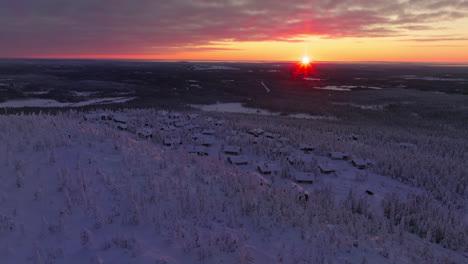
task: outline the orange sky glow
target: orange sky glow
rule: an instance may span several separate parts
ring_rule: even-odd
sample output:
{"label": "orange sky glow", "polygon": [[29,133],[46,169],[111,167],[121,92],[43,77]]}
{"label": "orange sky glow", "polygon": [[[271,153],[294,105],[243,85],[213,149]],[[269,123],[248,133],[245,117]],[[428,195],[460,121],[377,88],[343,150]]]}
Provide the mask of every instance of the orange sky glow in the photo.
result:
{"label": "orange sky glow", "polygon": [[121,0],[115,1],[105,0],[97,2],[90,0],[54,4],[45,0],[24,0],[20,2],[0,3],[0,31],[6,38],[0,42],[0,58],[62,58],[117,59],[178,60],[261,61],[298,61],[307,54],[314,61],[330,61],[435,62],[468,63],[468,2],[461,0],[449,0],[445,1],[429,0],[423,2],[415,0],[401,1],[367,0],[360,1],[350,0],[324,1],[310,0],[274,1],[257,0],[199,1],[179,0],[171,2],[157,0],[128,2]]}

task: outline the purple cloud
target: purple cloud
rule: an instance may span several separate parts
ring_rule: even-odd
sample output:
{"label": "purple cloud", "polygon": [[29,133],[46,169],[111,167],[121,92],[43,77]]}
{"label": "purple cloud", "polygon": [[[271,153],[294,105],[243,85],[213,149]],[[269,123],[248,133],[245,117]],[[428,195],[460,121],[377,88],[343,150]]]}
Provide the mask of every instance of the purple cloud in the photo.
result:
{"label": "purple cloud", "polygon": [[270,0],[133,0],[23,0],[7,1],[0,1],[0,56],[56,55],[75,54],[164,54],[170,51],[186,48],[197,49],[210,49],[214,42],[225,41],[263,41],[267,40],[288,41],[295,41],[306,35],[314,35],[326,38],[408,36],[408,31],[418,31],[432,29],[434,22],[455,20],[468,16],[468,0],[410,0],[406,1],[368,0],[295,0],[288,1]]}

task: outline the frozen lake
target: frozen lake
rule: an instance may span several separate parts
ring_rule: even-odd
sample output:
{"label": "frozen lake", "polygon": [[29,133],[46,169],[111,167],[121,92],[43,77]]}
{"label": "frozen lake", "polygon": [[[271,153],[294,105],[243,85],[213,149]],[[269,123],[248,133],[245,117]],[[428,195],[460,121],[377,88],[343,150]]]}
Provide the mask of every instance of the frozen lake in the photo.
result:
{"label": "frozen lake", "polygon": [[[279,116],[282,114],[279,112],[271,112],[263,109],[246,107],[241,104],[243,103],[219,103],[219,102],[215,104],[205,105],[192,104],[189,106],[199,109],[203,111],[212,112],[237,113],[251,114],[268,115],[275,116]],[[313,119],[317,120],[319,119],[334,120],[338,120],[338,118],[331,116],[310,115],[305,113],[299,113],[295,114],[291,114],[285,115],[288,117],[304,119]]]}

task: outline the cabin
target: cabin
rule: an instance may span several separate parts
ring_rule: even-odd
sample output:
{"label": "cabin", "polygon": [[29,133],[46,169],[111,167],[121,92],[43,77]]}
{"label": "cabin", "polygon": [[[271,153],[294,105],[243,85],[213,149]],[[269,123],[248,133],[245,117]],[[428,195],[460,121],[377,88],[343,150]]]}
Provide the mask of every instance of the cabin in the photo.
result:
{"label": "cabin", "polygon": [[264,130],[257,128],[253,129],[252,129],[248,131],[248,133],[255,136],[256,137],[257,137],[263,134],[264,132]]}
{"label": "cabin", "polygon": [[299,147],[299,149],[305,152],[306,153],[308,153],[314,151],[316,147],[312,145],[308,144],[300,144]]}
{"label": "cabin", "polygon": [[192,135],[192,139],[194,140],[198,140],[198,139],[203,137],[204,136],[200,133],[195,133]]}
{"label": "cabin", "polygon": [[218,120],[220,121],[216,121],[215,124],[217,126],[221,126],[225,124],[225,121],[223,120]]}
{"label": "cabin", "polygon": [[142,128],[141,128],[136,131],[136,134],[141,137],[150,138],[152,138],[152,130],[150,128],[146,127]]}
{"label": "cabin", "polygon": [[180,138],[181,137],[167,137],[165,138],[164,139],[164,145],[169,146],[177,145],[182,144],[182,142]]}
{"label": "cabin", "polygon": [[199,139],[199,143],[203,146],[208,147],[213,146],[211,145],[215,144],[215,139],[211,137],[203,137]]}
{"label": "cabin", "polygon": [[314,175],[313,173],[301,172],[296,172],[292,175],[294,179],[297,183],[305,183],[312,184],[314,179]]}
{"label": "cabin", "polygon": [[280,142],[285,143],[287,143],[291,140],[289,138],[285,137],[281,137],[279,138]]}
{"label": "cabin", "polygon": [[117,126],[118,129],[121,130],[127,130],[128,126],[127,124],[122,123],[118,123]]}
{"label": "cabin", "polygon": [[290,165],[292,165],[296,164],[297,161],[295,157],[291,155],[291,156],[286,157],[286,159]]}
{"label": "cabin", "polygon": [[331,164],[327,164],[321,163],[323,164],[318,164],[318,168],[320,169],[321,173],[328,174],[334,173],[336,172],[336,168],[335,167],[330,165]]}
{"label": "cabin", "polygon": [[353,134],[352,133],[349,137],[349,139],[356,140],[358,140],[359,139],[359,135]]}
{"label": "cabin", "polygon": [[187,118],[192,120],[198,117],[200,115],[196,114],[190,114],[186,116],[188,117]]}
{"label": "cabin", "polygon": [[186,129],[190,131],[198,128],[201,126],[187,123],[185,126],[185,130]]}
{"label": "cabin", "polygon": [[258,144],[259,143],[259,139],[258,138],[254,138],[252,141],[253,144]]}
{"label": "cabin", "polygon": [[265,137],[273,139],[276,138],[277,135],[269,132],[268,132],[264,133],[264,135]]}
{"label": "cabin", "polygon": [[85,121],[89,121],[94,120],[98,118],[95,114],[86,114],[83,116],[83,120]]}
{"label": "cabin", "polygon": [[202,134],[207,135],[213,135],[217,132],[215,130],[211,129],[204,129],[202,132]]}
{"label": "cabin", "polygon": [[286,155],[290,153],[289,149],[286,147],[281,147],[279,148],[272,148],[269,150],[270,154],[279,155]]}
{"label": "cabin", "polygon": [[164,123],[167,125],[172,125],[176,123],[177,121],[178,123],[178,119],[176,119],[166,118],[165,120],[164,118]]}
{"label": "cabin", "polygon": [[247,157],[245,156],[229,156],[228,158],[228,162],[232,164],[239,165],[248,165],[249,162]]}
{"label": "cabin", "polygon": [[305,162],[303,158],[302,157],[298,157],[291,155],[289,156],[287,156],[286,159],[290,165],[300,164],[304,164]]}
{"label": "cabin", "polygon": [[126,116],[124,115],[116,115],[113,117],[113,121],[117,123],[119,123],[126,124],[129,120],[130,119]]}
{"label": "cabin", "polygon": [[107,120],[112,120],[112,119],[111,115],[105,112],[101,112],[103,113],[99,113],[98,115],[100,119],[104,121]]}
{"label": "cabin", "polygon": [[331,159],[336,160],[344,160],[348,158],[349,158],[350,155],[348,153],[342,152],[330,152],[329,155],[331,158]]}
{"label": "cabin", "polygon": [[186,122],[178,121],[179,122],[175,122],[174,125],[176,128],[184,127],[186,124]]}
{"label": "cabin", "polygon": [[225,146],[224,147],[224,151],[226,154],[233,155],[240,155],[241,151],[241,147],[237,146],[227,145]]}
{"label": "cabin", "polygon": [[359,169],[365,169],[368,165],[372,164],[370,162],[364,159],[353,159],[351,162],[353,165],[354,166],[358,168]]}
{"label": "cabin", "polygon": [[181,114],[179,113],[169,113],[168,117],[172,119],[179,119],[181,116]]}
{"label": "cabin", "polygon": [[208,156],[209,154],[208,148],[204,146],[193,146],[189,147],[189,153],[194,153],[198,155],[199,156]]}
{"label": "cabin", "polygon": [[278,167],[277,166],[273,164],[264,163],[259,165],[258,164],[257,168],[259,171],[261,173],[265,175],[277,174],[279,171]]}

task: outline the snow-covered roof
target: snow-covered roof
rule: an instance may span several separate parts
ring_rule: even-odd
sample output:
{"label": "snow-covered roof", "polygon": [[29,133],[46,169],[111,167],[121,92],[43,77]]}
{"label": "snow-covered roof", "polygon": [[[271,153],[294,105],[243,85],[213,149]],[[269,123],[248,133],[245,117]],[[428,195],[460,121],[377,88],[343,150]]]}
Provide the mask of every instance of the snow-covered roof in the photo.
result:
{"label": "snow-covered roof", "polygon": [[296,172],[294,173],[293,174],[294,178],[296,182],[302,182],[309,183],[313,183],[314,178],[314,174],[313,173],[301,172]]}
{"label": "snow-covered roof", "polygon": [[323,164],[318,164],[318,166],[321,172],[324,173],[329,173],[336,172],[336,167],[333,166],[333,165],[326,163],[321,163]]}
{"label": "snow-covered roof", "polygon": [[129,120],[128,116],[120,114],[119,115],[115,115],[113,118],[114,121],[120,123],[127,123]]}
{"label": "snow-covered roof", "polygon": [[300,144],[299,147],[300,150],[307,151],[311,151],[315,150],[316,147],[314,145],[308,144]]}
{"label": "snow-covered roof", "polygon": [[249,159],[245,156],[229,156],[228,159],[229,162],[233,164],[240,165],[245,165],[249,163]]}
{"label": "snow-covered roof", "polygon": [[164,144],[170,146],[170,145],[181,144],[182,142],[180,138],[181,137],[167,137],[165,138],[164,139]]}
{"label": "snow-covered roof", "polygon": [[256,129],[252,129],[247,133],[254,135],[254,136],[258,136],[264,133],[264,130],[263,129],[255,128]]}
{"label": "snow-covered roof", "polygon": [[213,135],[217,132],[215,130],[211,129],[204,129],[202,132],[202,134],[209,135]]}
{"label": "snow-covered roof", "polygon": [[227,145],[225,146],[224,147],[224,152],[227,153],[234,153],[239,154],[241,151],[241,147],[237,146]]}
{"label": "snow-covered roof", "polygon": [[145,128],[140,128],[136,131],[137,135],[144,136],[144,137],[148,137],[152,136],[152,130],[150,128],[144,127]]}
{"label": "snow-covered roof", "polygon": [[279,170],[278,166],[275,164],[263,163],[257,166],[258,169],[261,173],[266,174],[277,173]]}
{"label": "snow-covered roof", "polygon": [[342,152],[330,152],[330,154],[329,154],[332,159],[336,160],[340,160],[348,158],[350,155],[348,153]]}

